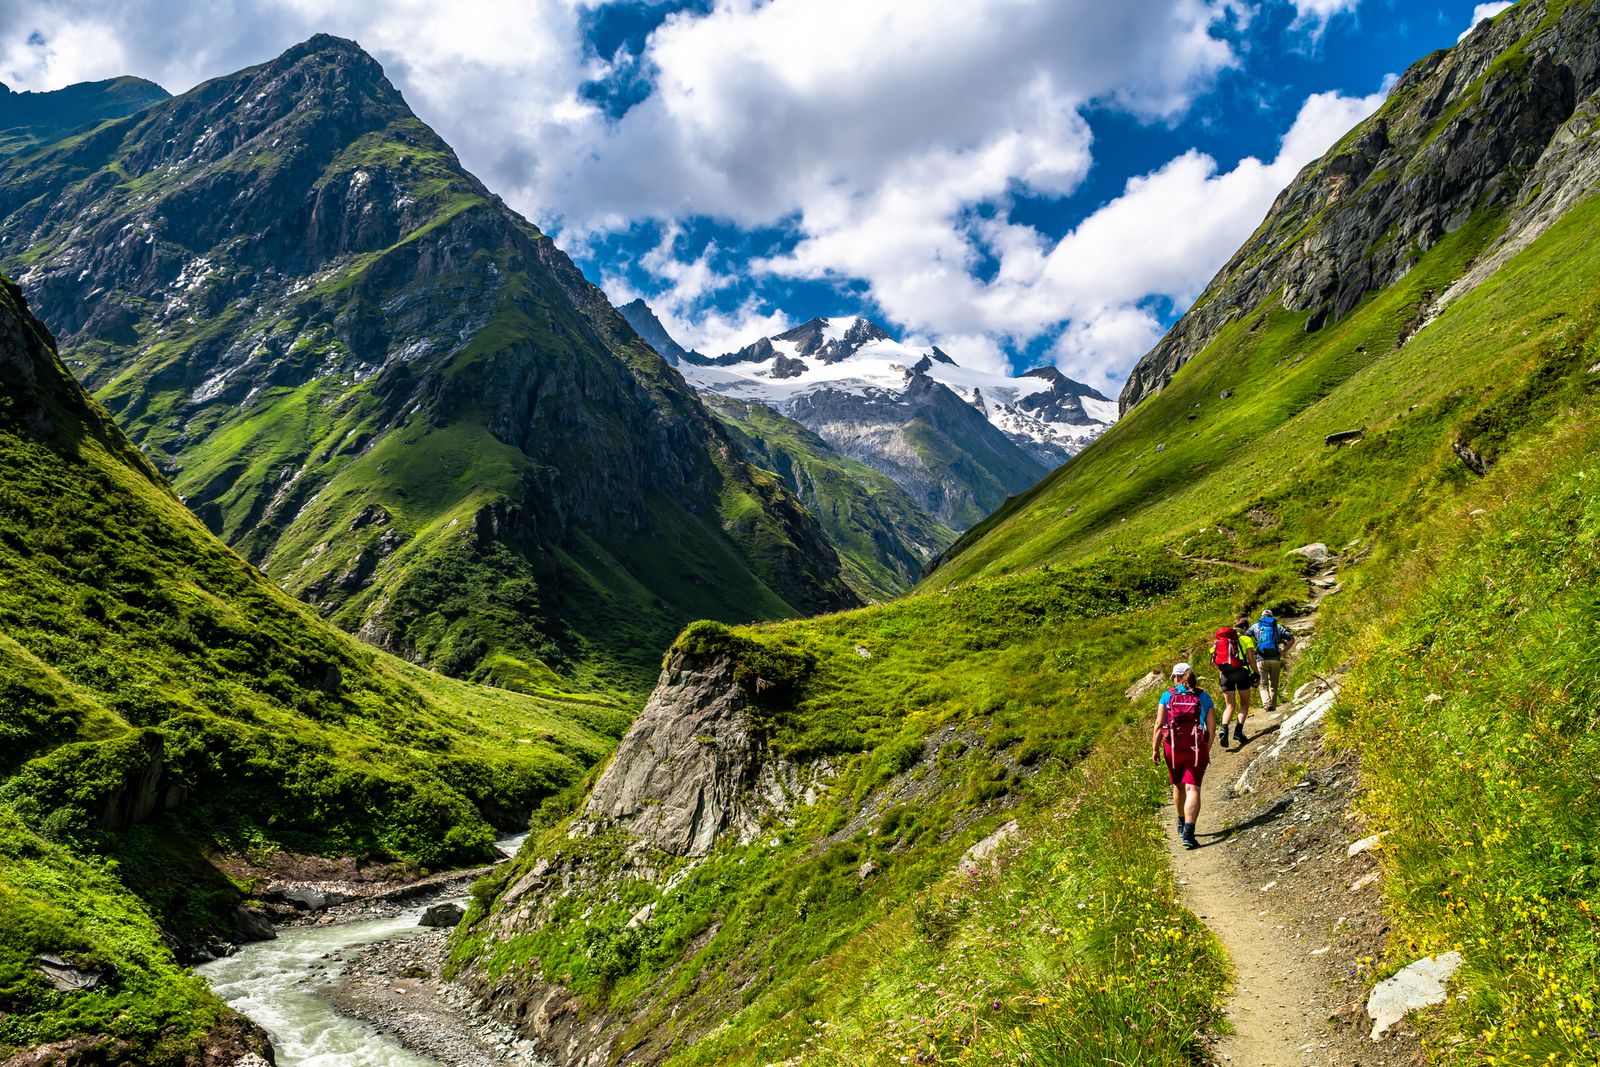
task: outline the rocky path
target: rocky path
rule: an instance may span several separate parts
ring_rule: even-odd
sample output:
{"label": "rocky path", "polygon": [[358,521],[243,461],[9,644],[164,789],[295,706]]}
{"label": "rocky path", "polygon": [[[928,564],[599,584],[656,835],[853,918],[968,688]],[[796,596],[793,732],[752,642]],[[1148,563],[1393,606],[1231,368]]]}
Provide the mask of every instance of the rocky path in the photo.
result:
{"label": "rocky path", "polygon": [[[1213,1060],[1236,1067],[1274,1067],[1306,1065],[1399,1065],[1420,1062],[1416,1034],[1402,1023],[1380,1043],[1371,1042],[1364,1004],[1371,961],[1380,958],[1386,931],[1378,869],[1371,851],[1349,848],[1368,834],[1353,806],[1358,784],[1353,754],[1333,751],[1323,741],[1323,718],[1336,697],[1332,680],[1302,678],[1294,699],[1273,712],[1252,708],[1244,746],[1214,750],[1197,831],[1202,848],[1185,851],[1171,835],[1168,846],[1190,910],[1208,924],[1233,960],[1235,983],[1227,1014],[1232,1032],[1220,1037]],[[1318,601],[1337,585],[1331,560],[1312,579],[1313,601],[1306,616],[1286,621],[1301,635],[1300,649],[1309,645]],[[1285,691],[1291,687],[1292,667],[1285,672]]]}

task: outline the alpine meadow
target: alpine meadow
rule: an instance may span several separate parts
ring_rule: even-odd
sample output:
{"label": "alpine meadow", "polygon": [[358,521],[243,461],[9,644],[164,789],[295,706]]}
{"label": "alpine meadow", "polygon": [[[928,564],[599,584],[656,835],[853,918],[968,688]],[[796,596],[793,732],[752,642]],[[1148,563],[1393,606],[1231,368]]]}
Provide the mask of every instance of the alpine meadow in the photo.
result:
{"label": "alpine meadow", "polygon": [[[843,109],[851,75],[803,56],[737,88],[773,129],[698,155],[712,95],[744,60],[685,42],[782,16],[792,4],[656,4],[582,5],[583,56],[454,63],[450,79],[572,63],[588,81],[552,108],[555,125],[495,128],[504,100],[452,114],[434,60],[481,12],[423,42],[373,32],[366,43],[298,29],[321,5],[262,5],[238,30],[307,38],[277,57],[172,94],[153,81],[162,45],[118,45],[125,70],[84,65],[68,86],[0,94],[0,1022],[5,1067],[992,1065],[1600,1064],[1600,0],[1478,4],[1467,32],[1388,79],[1354,126],[1259,205],[1186,295],[1130,304],[1159,327],[1100,379],[1080,353],[1121,333],[1086,328],[1050,343],[995,324],[1055,201],[1013,173],[1005,196],[956,213],[983,296],[917,321],[907,295],[956,261],[888,267],[826,226],[883,208],[885,249],[918,228],[912,199],[862,194],[790,139],[782,94],[804,84]],[[1393,47],[1376,3],[1207,3],[1221,99],[1259,73],[1249,34],[1301,34],[1293,64],[1345,63],[1354,20]],[[592,175],[546,232],[518,212],[544,200],[472,175],[542,174],[587,121],[620,138],[632,113],[655,116],[645,170]],[[1065,113],[1096,153],[1073,182],[1195,133],[1176,106],[1108,88]],[[0,77],[27,82],[26,55],[75,56],[56,14],[32,5],[0,20]],[[628,227],[605,201],[692,204],[689,174],[728,200],[691,220]],[[895,24],[938,57],[940,15],[919,5]],[[1184,694],[1200,711],[1188,780],[1174,741]],[[780,201],[808,166],[829,177],[817,204]],[[753,166],[777,206],[762,216],[735,179]],[[794,263],[836,246],[862,258],[859,271]],[[132,10],[94,24],[133,42],[148,18]],[[962,149],[961,182],[1009,156]],[[1127,181],[1124,200],[1165,190],[1172,171]],[[183,70],[219,71],[232,29]],[[1000,91],[949,52],[949,77]],[[1282,691],[1256,688],[1281,644]],[[895,172],[944,173],[932,148]],[[1091,37],[1127,13],[1080,11]],[[1072,224],[1081,236],[1117,214],[1103,205]]]}

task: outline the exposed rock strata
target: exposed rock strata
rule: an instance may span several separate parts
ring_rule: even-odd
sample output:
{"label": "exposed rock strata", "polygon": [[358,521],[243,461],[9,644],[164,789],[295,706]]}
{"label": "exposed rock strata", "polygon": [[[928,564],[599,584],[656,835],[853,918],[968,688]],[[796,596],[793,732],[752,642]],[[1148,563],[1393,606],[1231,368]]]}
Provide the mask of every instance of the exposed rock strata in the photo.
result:
{"label": "exposed rock strata", "polygon": [[810,798],[813,785],[795,764],[768,751],[751,719],[749,697],[735,679],[733,662],[723,657],[700,660],[680,654],[674,654],[652,696],[592,791],[584,810],[586,832],[620,826],[639,845],[675,856],[704,857],[719,840],[732,835],[743,843],[756,836],[764,820]]}
{"label": "exposed rock strata", "polygon": [[[1406,71],[1379,112],[1352,130],[1326,157],[1306,167],[1275,202],[1265,221],[1213,280],[1188,313],[1133,370],[1120,397],[1123,412],[1162,387],[1232,321],[1273,299],[1290,311],[1308,312],[1306,328],[1313,331],[1348,314],[1365,295],[1399,281],[1435,244],[1479,213],[1507,213],[1510,224],[1446,297],[1453,300],[1480,282],[1600,181],[1600,154],[1595,151],[1596,92],[1600,89],[1600,24],[1592,4],[1553,5],[1545,0],[1525,0],[1490,22],[1482,23],[1456,47],[1429,55]],[[1423,311],[1419,327],[1440,311],[1443,301]]]}

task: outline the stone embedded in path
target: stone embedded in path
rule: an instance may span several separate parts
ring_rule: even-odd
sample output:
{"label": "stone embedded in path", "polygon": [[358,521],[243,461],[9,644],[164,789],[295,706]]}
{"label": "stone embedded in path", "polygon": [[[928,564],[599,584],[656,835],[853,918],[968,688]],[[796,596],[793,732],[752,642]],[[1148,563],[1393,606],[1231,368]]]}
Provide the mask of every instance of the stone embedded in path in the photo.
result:
{"label": "stone embedded in path", "polygon": [[1375,1021],[1371,1037],[1375,1041],[1381,1040],[1384,1034],[1407,1014],[1422,1007],[1443,1002],[1447,997],[1445,984],[1461,966],[1464,957],[1458,952],[1452,951],[1436,956],[1422,957],[1375,987],[1368,999],[1367,1013]]}
{"label": "stone embedded in path", "polygon": [[1388,833],[1388,831],[1383,831],[1352,843],[1347,850],[1347,858],[1352,858],[1377,846]]}
{"label": "stone embedded in path", "polygon": [[1287,746],[1299,736],[1324,718],[1337,699],[1338,689],[1328,689],[1298,708],[1279,727],[1271,745],[1256,756],[1234,782],[1231,788],[1232,795],[1240,796],[1255,792],[1255,781],[1282,756]]}

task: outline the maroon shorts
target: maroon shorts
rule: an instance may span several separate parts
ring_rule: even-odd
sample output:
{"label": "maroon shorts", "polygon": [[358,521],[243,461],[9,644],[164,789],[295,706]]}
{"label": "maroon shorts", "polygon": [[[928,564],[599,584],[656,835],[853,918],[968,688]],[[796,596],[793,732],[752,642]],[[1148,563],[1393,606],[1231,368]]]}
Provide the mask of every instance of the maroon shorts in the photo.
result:
{"label": "maroon shorts", "polygon": [[1190,784],[1198,786],[1202,784],[1206,768],[1202,766],[1187,765],[1174,767],[1169,764],[1169,777],[1171,784],[1176,785]]}
{"label": "maroon shorts", "polygon": [[1182,754],[1184,762],[1177,762],[1172,744],[1169,739],[1163,746],[1163,754],[1169,770],[1169,778],[1172,785],[1186,784],[1201,785],[1209,762],[1210,750],[1210,740],[1203,740],[1197,753],[1185,745]]}

